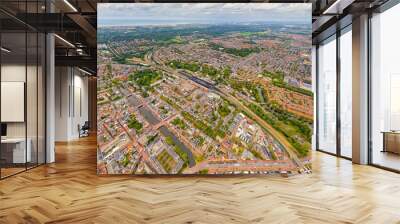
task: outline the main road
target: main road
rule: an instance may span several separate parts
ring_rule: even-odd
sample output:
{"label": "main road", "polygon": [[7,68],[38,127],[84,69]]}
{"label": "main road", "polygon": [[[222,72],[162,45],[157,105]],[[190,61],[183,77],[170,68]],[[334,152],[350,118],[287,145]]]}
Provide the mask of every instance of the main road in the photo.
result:
{"label": "main road", "polygon": [[240,101],[230,94],[226,92],[221,90],[213,84],[209,82],[199,78],[193,75],[187,71],[178,70],[174,70],[168,67],[161,63],[154,62],[151,52],[150,54],[146,54],[145,59],[148,64],[152,66],[165,72],[179,76],[192,81],[222,96],[232,104],[236,106],[246,113],[249,117],[267,130],[283,147],[286,151],[289,156],[292,160],[301,170],[305,170],[303,162],[299,159],[297,155],[296,150],[284,136],[270,125],[251,110],[240,102]]}

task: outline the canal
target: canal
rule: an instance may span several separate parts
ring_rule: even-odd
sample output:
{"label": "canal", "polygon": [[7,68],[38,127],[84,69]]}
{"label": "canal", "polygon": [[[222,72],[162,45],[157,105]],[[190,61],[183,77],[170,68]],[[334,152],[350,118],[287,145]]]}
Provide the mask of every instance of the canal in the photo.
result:
{"label": "canal", "polygon": [[160,121],[146,106],[142,106],[139,108],[138,109],[141,114],[146,120],[148,122],[152,125],[155,125],[159,123]]}
{"label": "canal", "polygon": [[177,146],[181,149],[188,155],[189,163],[189,167],[191,167],[195,166],[195,162],[193,154],[190,149],[179,140],[169,129],[164,126],[163,126],[159,128],[160,132],[166,137],[171,137],[171,138],[175,144]]}
{"label": "canal", "polygon": [[[166,127],[164,126],[163,126],[159,128],[160,132],[166,137],[170,137],[176,145],[188,155],[189,164],[189,168],[195,166],[195,160],[192,152],[186,145],[181,142],[177,136]],[[156,125],[161,121],[145,106],[143,106],[138,109],[141,114],[146,120],[148,122],[152,125]]]}

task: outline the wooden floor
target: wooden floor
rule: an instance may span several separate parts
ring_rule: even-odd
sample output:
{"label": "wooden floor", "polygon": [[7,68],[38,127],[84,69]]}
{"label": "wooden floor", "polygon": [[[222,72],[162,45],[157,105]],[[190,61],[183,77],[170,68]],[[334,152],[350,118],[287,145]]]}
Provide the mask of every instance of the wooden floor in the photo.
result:
{"label": "wooden floor", "polygon": [[96,144],[94,138],[87,138],[83,141],[57,145],[56,164],[40,167],[0,181],[0,223],[148,223],[300,223],[370,223],[377,224],[400,223],[400,175],[372,167],[353,165],[348,161],[320,153],[314,153],[314,174],[287,178],[262,176],[254,177],[234,177],[212,178],[208,177],[168,178],[129,177],[125,176],[109,177],[96,177]]}
{"label": "wooden floor", "polygon": [[12,167],[8,167],[6,168],[2,167],[1,170],[1,177],[4,178],[2,177],[7,177],[15,174],[18,173],[25,171],[26,169],[25,167],[21,168],[20,167],[16,168]]}

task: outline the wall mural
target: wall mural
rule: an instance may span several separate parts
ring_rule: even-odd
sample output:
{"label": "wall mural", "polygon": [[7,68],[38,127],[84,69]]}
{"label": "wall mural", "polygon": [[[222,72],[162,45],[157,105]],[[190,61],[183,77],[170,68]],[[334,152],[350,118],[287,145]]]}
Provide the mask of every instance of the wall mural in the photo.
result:
{"label": "wall mural", "polygon": [[313,120],[313,95],[311,88],[311,4],[243,3],[212,3],[103,3],[98,5],[98,92],[97,96],[98,114],[98,174],[255,174],[288,175],[311,172],[311,144]]}

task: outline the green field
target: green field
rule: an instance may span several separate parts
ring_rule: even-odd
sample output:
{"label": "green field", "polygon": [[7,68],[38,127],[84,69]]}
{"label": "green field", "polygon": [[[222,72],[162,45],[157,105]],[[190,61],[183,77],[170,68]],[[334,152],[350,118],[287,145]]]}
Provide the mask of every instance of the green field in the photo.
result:
{"label": "green field", "polygon": [[180,129],[185,130],[187,127],[186,123],[182,120],[178,118],[175,118],[171,123]]}
{"label": "green field", "polygon": [[176,165],[176,163],[172,156],[166,151],[168,150],[165,150],[163,151],[157,155],[157,159],[163,167],[164,169],[167,173],[171,173],[171,171]]}
{"label": "green field", "polygon": [[226,48],[221,45],[220,45],[212,43],[209,44],[212,49],[215,50],[221,51],[226,53],[241,57],[245,57],[253,53],[257,53],[261,51],[261,49],[259,48],[239,48],[241,49],[235,48]]}
{"label": "green field", "polygon": [[132,113],[128,121],[128,126],[131,130],[132,128],[136,130],[136,132],[140,132],[142,130],[143,126],[144,125],[137,120],[135,115],[133,114]]}
{"label": "green field", "polygon": [[158,80],[161,79],[161,74],[160,72],[147,69],[148,70],[139,71],[129,75],[128,78],[129,81],[133,81],[138,85],[142,87],[148,87],[153,83]]}
{"label": "green field", "polygon": [[180,147],[175,144],[172,138],[168,136],[168,137],[165,138],[167,144],[173,147],[173,149],[178,156],[182,159],[184,163],[179,173],[189,165],[189,159],[187,153],[183,151]]}

